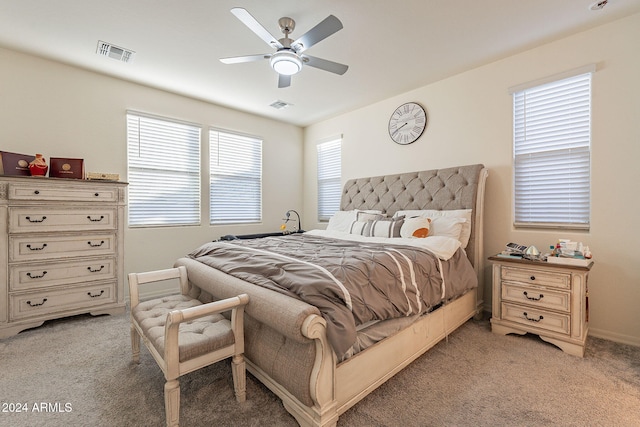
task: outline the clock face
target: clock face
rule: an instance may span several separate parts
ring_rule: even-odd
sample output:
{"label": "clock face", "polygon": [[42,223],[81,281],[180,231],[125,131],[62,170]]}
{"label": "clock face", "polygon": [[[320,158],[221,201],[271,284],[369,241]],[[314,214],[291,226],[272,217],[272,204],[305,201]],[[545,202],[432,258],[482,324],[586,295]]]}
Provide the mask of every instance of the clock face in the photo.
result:
{"label": "clock face", "polygon": [[409,144],[417,140],[425,130],[427,122],[427,117],[424,108],[418,104],[413,102],[409,102],[402,105],[393,112],[389,121],[389,133],[394,142],[404,145]]}

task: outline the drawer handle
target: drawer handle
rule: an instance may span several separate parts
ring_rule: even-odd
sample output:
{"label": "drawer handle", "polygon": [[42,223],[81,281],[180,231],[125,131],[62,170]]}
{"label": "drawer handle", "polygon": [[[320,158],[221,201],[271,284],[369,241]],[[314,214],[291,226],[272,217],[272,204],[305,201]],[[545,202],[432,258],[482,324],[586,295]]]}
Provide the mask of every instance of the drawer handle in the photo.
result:
{"label": "drawer handle", "polygon": [[103,245],[105,243],[103,239],[100,243],[96,244],[94,244],[90,241],[87,242],[90,247],[99,247]]}
{"label": "drawer handle", "polygon": [[26,216],[26,219],[31,223],[41,223],[45,221],[47,217],[46,216],[42,216],[41,219],[31,219],[31,217],[30,216]]}
{"label": "drawer handle", "polygon": [[92,269],[90,266],[86,268],[92,273],[99,272],[103,270],[104,266],[105,265],[101,265],[100,268],[96,269]]}
{"label": "drawer handle", "polygon": [[40,303],[31,303],[31,301],[26,301],[27,304],[32,307],[36,307],[44,305],[44,304],[47,300],[47,298],[43,298],[42,302]]}
{"label": "drawer handle", "polygon": [[92,298],[94,298],[102,296],[104,294],[104,290],[101,290],[99,294],[93,294],[90,292],[86,293]]}
{"label": "drawer handle", "polygon": [[530,280],[534,281],[536,279],[535,276],[531,275],[533,276],[530,276]]}
{"label": "drawer handle", "polygon": [[46,247],[47,247],[47,244],[45,243],[40,247],[32,247],[31,244],[27,244],[26,246],[29,250],[33,251],[37,251],[42,250]]}
{"label": "drawer handle", "polygon": [[528,296],[528,295],[527,291],[523,291],[524,296],[529,300],[536,301],[537,301],[541,300],[544,296],[543,294],[539,294],[539,297],[532,297]]}
{"label": "drawer handle", "polygon": [[39,190],[35,190],[34,193],[36,195],[40,194]]}
{"label": "drawer handle", "polygon": [[95,197],[99,197],[99,193],[97,192],[95,193],[94,194]]}
{"label": "drawer handle", "polygon": [[539,322],[544,318],[541,314],[538,319],[528,317],[528,316],[526,312],[523,313],[525,319],[529,321],[535,322]]}
{"label": "drawer handle", "polygon": [[43,271],[41,275],[33,275],[29,272],[26,273],[27,276],[32,279],[36,279],[43,278],[47,273],[47,271]]}
{"label": "drawer handle", "polygon": [[98,222],[105,218],[104,217],[103,215],[99,216],[101,217],[97,219],[93,219],[89,214],[86,218],[93,222]]}

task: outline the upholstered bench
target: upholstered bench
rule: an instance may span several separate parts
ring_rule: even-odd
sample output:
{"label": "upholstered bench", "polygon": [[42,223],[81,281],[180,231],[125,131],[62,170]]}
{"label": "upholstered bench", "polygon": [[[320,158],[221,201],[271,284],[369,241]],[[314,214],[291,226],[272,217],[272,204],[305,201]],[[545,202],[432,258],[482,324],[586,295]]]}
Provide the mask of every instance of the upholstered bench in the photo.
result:
{"label": "upholstered bench", "polygon": [[[140,337],[164,373],[166,381],[165,388],[165,409],[167,426],[179,426],[180,391],[178,377],[226,358],[232,357],[232,371],[236,398],[240,403],[246,399],[246,374],[244,358],[243,317],[244,307],[250,299],[246,294],[206,304],[188,296],[188,280],[185,266],[170,269],[141,273],[129,273],[129,280],[131,307],[131,333],[133,360],[138,364],[140,349]],[[138,286],[145,283],[157,282],[178,278],[182,294],[139,302]],[[231,311],[230,320],[220,313]]]}

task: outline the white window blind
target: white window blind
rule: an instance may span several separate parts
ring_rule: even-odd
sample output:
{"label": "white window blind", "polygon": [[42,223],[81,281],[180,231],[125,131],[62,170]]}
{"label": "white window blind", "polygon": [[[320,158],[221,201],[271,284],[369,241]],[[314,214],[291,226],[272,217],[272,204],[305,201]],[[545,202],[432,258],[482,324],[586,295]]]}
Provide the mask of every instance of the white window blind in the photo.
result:
{"label": "white window blind", "polygon": [[318,164],[317,168],[318,176],[318,221],[328,221],[334,213],[340,209],[341,193],[342,189],[341,182],[341,137],[339,137],[317,145],[317,160]]}
{"label": "white window blind", "polygon": [[517,91],[513,93],[514,109],[514,221],[516,226],[537,227],[557,227],[589,229],[590,215],[591,71],[570,77]]}
{"label": "white window blind", "polygon": [[253,223],[262,221],[262,140],[256,137],[244,135],[222,130],[209,129],[210,153],[210,224],[240,223]]}
{"label": "white window blind", "polygon": [[129,226],[167,226],[198,225],[200,221],[200,137],[201,130],[199,126],[166,119],[152,117],[129,112],[127,118]]}

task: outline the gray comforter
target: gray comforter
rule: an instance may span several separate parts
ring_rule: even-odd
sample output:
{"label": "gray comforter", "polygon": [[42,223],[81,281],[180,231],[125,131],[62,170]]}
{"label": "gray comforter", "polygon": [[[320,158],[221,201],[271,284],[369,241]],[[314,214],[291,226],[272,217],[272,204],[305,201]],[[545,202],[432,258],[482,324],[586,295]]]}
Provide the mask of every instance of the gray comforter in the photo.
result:
{"label": "gray comforter", "polygon": [[[189,254],[191,258],[251,283],[298,298],[318,308],[327,322],[327,337],[339,359],[356,341],[356,326],[372,320],[382,320],[424,313],[442,302],[462,294],[478,284],[472,265],[461,249],[448,261],[440,261],[429,251],[411,246],[356,242],[302,234],[288,236],[207,243]],[[443,288],[443,277],[446,284]]]}

